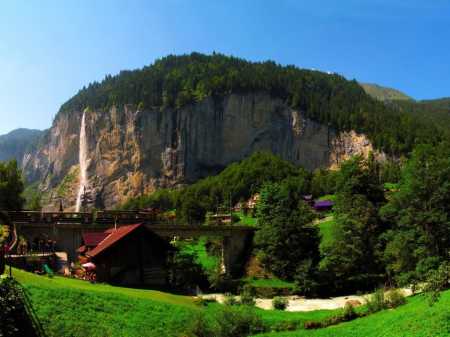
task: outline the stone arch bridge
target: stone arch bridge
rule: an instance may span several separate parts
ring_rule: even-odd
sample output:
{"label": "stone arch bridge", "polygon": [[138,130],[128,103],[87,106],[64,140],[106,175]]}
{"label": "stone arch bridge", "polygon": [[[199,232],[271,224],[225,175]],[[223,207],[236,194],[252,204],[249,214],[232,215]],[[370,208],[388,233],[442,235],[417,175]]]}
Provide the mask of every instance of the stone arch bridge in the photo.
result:
{"label": "stone arch bridge", "polygon": [[[219,236],[223,238],[223,258],[222,265],[223,271],[231,271],[234,266],[239,263],[245,250],[247,241],[253,236],[254,228],[245,226],[215,225],[197,225],[166,223],[143,223],[150,229],[157,234],[164,237],[172,237],[179,236],[183,237],[204,236]],[[55,251],[66,251],[69,262],[75,261],[77,257],[77,249],[81,246],[82,233],[99,232],[104,232],[112,227],[110,224],[97,224],[93,223],[88,225],[71,223],[57,223],[35,222],[31,223],[23,222],[15,222],[17,233],[24,235],[31,240],[37,237],[56,238]]]}

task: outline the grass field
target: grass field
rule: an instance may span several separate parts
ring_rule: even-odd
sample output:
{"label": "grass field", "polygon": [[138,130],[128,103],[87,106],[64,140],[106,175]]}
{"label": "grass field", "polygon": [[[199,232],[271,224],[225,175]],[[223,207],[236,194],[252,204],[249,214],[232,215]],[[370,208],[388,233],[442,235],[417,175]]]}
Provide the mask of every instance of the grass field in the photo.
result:
{"label": "grass field", "polygon": [[240,213],[237,212],[232,214],[238,216],[242,219],[240,221],[235,223],[234,225],[245,226],[243,225],[253,226],[257,226],[257,219],[249,216],[244,215],[244,213]]}
{"label": "grass field", "polygon": [[331,228],[334,222],[334,220],[330,220],[330,221],[325,222],[318,224],[318,225],[320,229],[320,235],[322,236],[321,245],[326,245],[332,238],[332,232]]}
{"label": "grass field", "polygon": [[[33,310],[33,314],[47,336],[195,336],[191,328],[192,312],[200,312],[210,317],[216,317],[220,308],[218,303],[212,303],[205,307],[198,307],[192,298],[167,292],[171,288],[149,289],[132,289],[99,284],[92,285],[88,282],[60,277],[49,278],[13,269],[13,276],[25,289]],[[395,336],[450,336],[450,290],[443,292],[440,302],[431,307],[418,295],[408,298],[407,304],[392,310],[385,310],[373,315],[331,327],[315,330],[303,330],[306,321],[319,321],[343,310],[322,310],[311,312],[294,312],[254,309],[255,313],[260,317],[265,333],[260,336]],[[357,310],[365,311],[364,305]],[[276,333],[285,330],[296,330]]]}

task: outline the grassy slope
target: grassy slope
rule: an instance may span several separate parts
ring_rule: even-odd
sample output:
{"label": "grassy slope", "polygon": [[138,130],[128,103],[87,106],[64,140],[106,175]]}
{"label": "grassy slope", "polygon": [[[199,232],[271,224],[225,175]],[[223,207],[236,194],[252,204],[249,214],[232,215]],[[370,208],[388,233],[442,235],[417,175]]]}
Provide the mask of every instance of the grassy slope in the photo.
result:
{"label": "grassy slope", "polygon": [[[51,279],[13,269],[13,275],[26,289],[36,314],[47,336],[182,336],[188,329],[191,310],[195,308],[193,301],[187,297],[164,293],[160,291],[123,288],[106,285],[92,285],[88,282],[57,277]],[[276,336],[429,336],[450,336],[450,290],[443,293],[441,301],[431,308],[418,296],[409,298],[407,304],[392,311],[386,310],[374,315],[328,328],[308,331],[301,329],[306,321],[320,321],[341,310],[305,312],[265,311],[257,308],[269,332],[291,327],[298,331],[280,332]],[[204,310],[213,310],[216,304]]]}
{"label": "grassy slope", "polygon": [[383,87],[375,84],[359,83],[362,86],[366,93],[375,98],[376,98],[381,101],[396,100],[408,100],[415,101],[414,99],[403,93],[395,89]]}
{"label": "grassy slope", "polygon": [[60,277],[51,279],[13,269],[13,275],[26,289],[36,316],[48,336],[169,336],[180,336],[180,331],[186,331],[189,324],[189,312],[194,306],[193,301],[184,296],[168,294],[160,291],[114,287],[100,284],[93,285],[88,282]]}
{"label": "grassy slope", "polygon": [[318,225],[320,229],[320,235],[322,236],[321,245],[326,245],[332,238],[332,233],[331,229],[332,225],[334,222],[334,220],[332,220],[325,222],[321,223]]}
{"label": "grassy slope", "polygon": [[[393,311],[385,310],[381,312],[364,318],[360,318],[350,322],[322,329],[278,333],[276,337],[297,336],[366,336],[450,336],[450,320],[448,319],[450,315],[450,291],[448,290],[442,294],[441,302],[430,308],[426,302],[419,295],[409,298],[406,305],[399,307]],[[263,336],[268,336],[272,334],[267,334]]]}

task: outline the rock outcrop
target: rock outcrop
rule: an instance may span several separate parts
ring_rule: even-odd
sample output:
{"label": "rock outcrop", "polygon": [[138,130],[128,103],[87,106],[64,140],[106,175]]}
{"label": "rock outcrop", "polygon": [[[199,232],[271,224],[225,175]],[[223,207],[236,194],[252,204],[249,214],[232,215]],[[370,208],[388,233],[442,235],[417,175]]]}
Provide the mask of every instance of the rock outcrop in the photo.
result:
{"label": "rock outcrop", "polygon": [[[193,182],[200,178],[219,173],[225,167],[235,161],[240,161],[257,150],[273,152],[295,165],[312,170],[319,168],[337,168],[339,163],[357,153],[367,153],[374,148],[364,135],[343,132],[307,119],[301,111],[294,111],[280,98],[265,92],[252,94],[230,94],[220,98],[206,98],[199,102],[177,109],[139,110],[127,106],[115,107],[107,111],[96,111],[86,112],[86,131],[88,151],[88,182],[86,189],[89,206],[111,208],[131,197],[150,192],[158,188]],[[40,181],[39,189],[47,194],[48,199],[62,197],[65,210],[74,210],[79,170],[79,139],[82,111],[60,112],[54,122],[49,140],[35,153],[24,155],[25,176],[29,183]],[[380,161],[387,160],[383,154],[376,153]],[[54,203],[45,207],[50,210],[56,207]]]}

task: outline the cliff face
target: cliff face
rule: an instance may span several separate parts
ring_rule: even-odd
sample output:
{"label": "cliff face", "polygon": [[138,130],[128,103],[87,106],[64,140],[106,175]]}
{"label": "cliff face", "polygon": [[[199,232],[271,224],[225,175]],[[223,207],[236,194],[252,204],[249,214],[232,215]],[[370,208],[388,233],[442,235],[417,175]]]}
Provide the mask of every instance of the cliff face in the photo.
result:
{"label": "cliff face", "polygon": [[[202,177],[217,173],[232,162],[242,160],[257,150],[273,152],[295,165],[312,170],[319,168],[336,168],[340,162],[359,152],[366,154],[372,149],[370,142],[362,135],[357,135],[353,132],[343,133],[305,118],[301,111],[294,111],[281,99],[264,92],[252,94],[231,94],[219,99],[209,98],[177,110],[172,109],[140,111],[130,107],[116,107],[106,111],[86,112],[86,133],[88,152],[87,173],[89,181],[85,187],[89,206],[111,208],[131,197],[163,187],[184,183],[191,183]],[[83,111],[59,113],[52,128],[50,140],[39,149],[37,153],[24,156],[25,175],[29,183],[40,180],[39,189],[47,193],[46,198],[57,200],[61,196],[65,210],[74,210],[76,194],[79,182],[79,166],[80,128]],[[384,154],[378,154],[379,160],[384,161]],[[57,209],[54,202],[47,209]]]}

